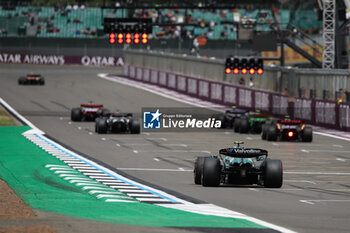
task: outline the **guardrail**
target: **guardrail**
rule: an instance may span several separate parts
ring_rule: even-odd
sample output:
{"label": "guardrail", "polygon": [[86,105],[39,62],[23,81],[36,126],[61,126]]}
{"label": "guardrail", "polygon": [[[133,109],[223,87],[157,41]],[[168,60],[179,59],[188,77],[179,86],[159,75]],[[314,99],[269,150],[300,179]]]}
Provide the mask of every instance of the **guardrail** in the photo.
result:
{"label": "guardrail", "polygon": [[292,118],[305,120],[307,123],[320,126],[347,131],[350,131],[350,104],[346,103],[337,104],[335,101],[331,101],[299,98],[292,98],[280,94],[238,86],[232,84],[192,77],[180,74],[176,74],[159,70],[130,65],[125,64],[123,69],[124,77],[138,81],[155,85],[179,92],[194,97],[227,106],[234,106],[252,111],[259,110],[264,113],[272,113],[278,117],[283,117],[289,114]]}

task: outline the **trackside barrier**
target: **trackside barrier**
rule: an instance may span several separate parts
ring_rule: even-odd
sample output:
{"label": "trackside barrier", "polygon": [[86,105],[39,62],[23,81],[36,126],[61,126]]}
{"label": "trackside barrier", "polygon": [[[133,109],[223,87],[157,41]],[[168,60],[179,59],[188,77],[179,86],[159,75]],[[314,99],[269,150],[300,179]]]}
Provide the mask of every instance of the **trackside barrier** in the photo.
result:
{"label": "trackside barrier", "polygon": [[264,113],[271,113],[278,117],[289,115],[296,119],[301,119],[306,121],[307,123],[324,127],[342,130],[346,131],[350,131],[350,104],[344,103],[338,104],[334,101],[330,101],[300,98],[294,98],[291,102],[287,96],[264,91],[242,87],[230,84],[181,75],[147,68],[137,67],[125,64],[123,69],[124,77],[170,89],[200,99],[227,106],[234,106],[252,111],[259,110]]}

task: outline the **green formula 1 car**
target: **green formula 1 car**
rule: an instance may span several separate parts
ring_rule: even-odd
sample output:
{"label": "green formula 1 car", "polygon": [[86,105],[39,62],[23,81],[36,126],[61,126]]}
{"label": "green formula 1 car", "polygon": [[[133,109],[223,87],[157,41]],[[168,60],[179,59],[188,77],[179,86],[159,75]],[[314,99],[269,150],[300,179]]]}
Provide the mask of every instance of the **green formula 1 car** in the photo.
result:
{"label": "green formula 1 car", "polygon": [[242,142],[235,142],[235,148],[229,148],[221,149],[218,156],[201,157],[197,157],[194,167],[194,180],[195,184],[201,184],[204,186],[218,186],[221,184],[246,185],[251,185],[255,184],[269,188],[281,188],[283,181],[283,172],[281,160],[271,159],[267,158],[268,152],[265,150],[253,148],[244,148],[239,145],[244,143]]}
{"label": "green formula 1 car", "polygon": [[247,115],[245,115],[240,118],[236,120],[234,127],[234,132],[245,133],[253,133],[260,134],[262,131],[262,126],[265,124],[271,124],[275,121],[274,120],[273,116],[269,114],[263,114],[258,111],[255,113],[251,113]]}

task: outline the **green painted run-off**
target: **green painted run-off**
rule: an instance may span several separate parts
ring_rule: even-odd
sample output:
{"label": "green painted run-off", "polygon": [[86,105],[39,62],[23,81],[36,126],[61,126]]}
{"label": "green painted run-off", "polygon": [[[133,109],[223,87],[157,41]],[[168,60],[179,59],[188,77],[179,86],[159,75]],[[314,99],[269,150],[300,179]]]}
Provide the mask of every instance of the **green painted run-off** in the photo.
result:
{"label": "green painted run-off", "polygon": [[83,190],[79,187],[61,178],[45,167],[46,164],[65,165],[63,162],[49,154],[25,138],[22,133],[30,129],[28,126],[17,126],[13,127],[0,127],[0,178],[6,181],[13,190],[28,204],[32,207],[44,210],[57,212],[70,215],[102,221],[113,222],[123,224],[146,226],[181,227],[217,227],[240,228],[266,228],[243,219],[238,219],[203,215],[162,207],[155,205],[143,203],[107,203],[102,199],[98,199],[94,196]]}

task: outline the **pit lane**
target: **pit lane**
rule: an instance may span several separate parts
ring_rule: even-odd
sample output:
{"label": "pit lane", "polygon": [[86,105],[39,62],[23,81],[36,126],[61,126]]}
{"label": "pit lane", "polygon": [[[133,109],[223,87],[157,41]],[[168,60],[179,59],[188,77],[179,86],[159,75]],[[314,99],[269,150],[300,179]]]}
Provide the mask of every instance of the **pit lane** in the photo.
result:
{"label": "pit lane", "polygon": [[[140,112],[141,108],[146,106],[167,107],[190,107],[190,105],[169,99],[141,90],[97,78],[98,73],[119,72],[114,69],[64,66],[1,65],[1,97],[46,133],[64,143],[107,164],[146,181],[186,195],[236,211],[300,232],[348,232],[348,209],[350,205],[350,171],[349,167],[350,155],[350,145],[348,141],[315,134],[313,143],[268,142],[260,140],[260,135],[235,134],[230,130],[220,130],[210,133],[150,133],[138,135],[98,135],[94,133],[94,123],[72,123],[69,118],[69,109],[91,100],[97,103],[102,103],[111,110],[119,109],[126,112]],[[195,157],[216,153],[220,148],[231,146],[234,140],[245,140],[245,146],[267,149],[271,158],[282,159],[284,166],[284,186],[280,189],[267,189],[254,186],[207,188],[194,185],[192,169]],[[16,78],[30,72],[41,73],[46,79],[46,86],[19,86]]]}

